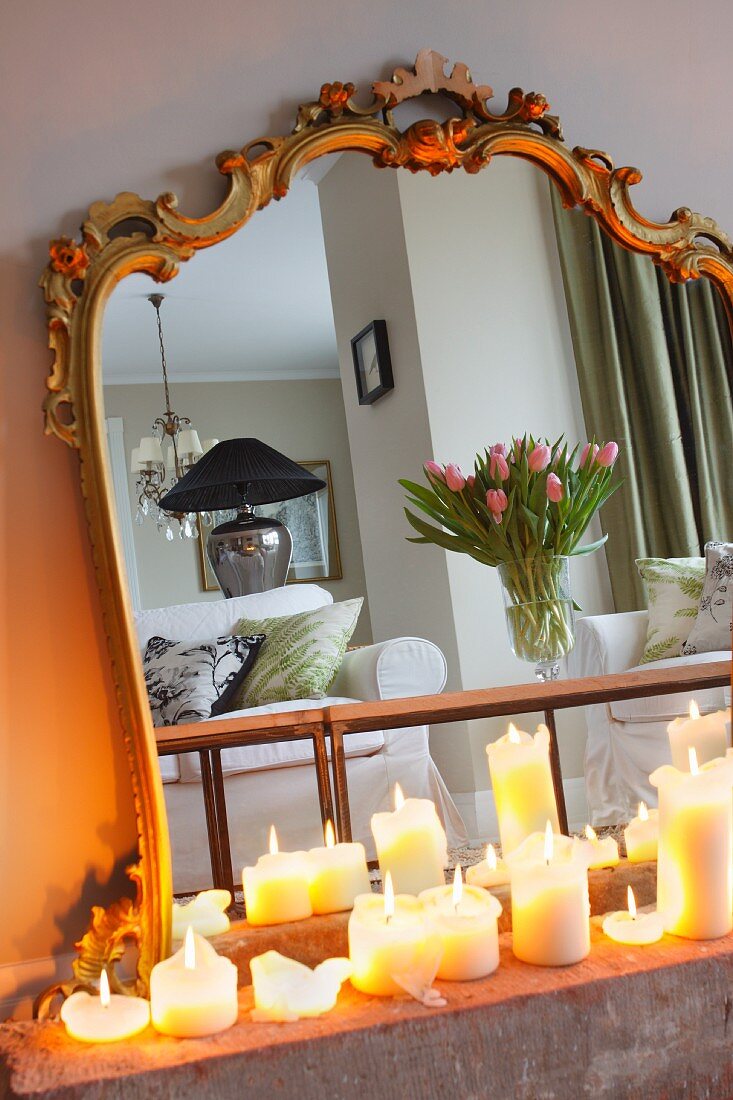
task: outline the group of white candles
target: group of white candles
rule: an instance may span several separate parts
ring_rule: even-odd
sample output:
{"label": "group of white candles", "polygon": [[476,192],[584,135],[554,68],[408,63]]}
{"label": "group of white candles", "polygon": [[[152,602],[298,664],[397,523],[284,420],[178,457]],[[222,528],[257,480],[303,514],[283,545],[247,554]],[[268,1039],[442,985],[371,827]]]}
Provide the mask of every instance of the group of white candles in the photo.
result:
{"label": "group of white candles", "polygon": [[[242,873],[247,922],[256,927],[306,919],[313,915],[351,910],[348,929],[349,958],[328,960],[314,970],[271,951],[251,960],[256,1019],[284,1020],[319,1014],[334,1006],[341,983],[348,978],[362,992],[383,997],[430,989],[433,980],[466,981],[490,975],[499,964],[498,920],[502,905],[489,889],[511,883],[512,950],[520,960],[540,966],[565,966],[582,960],[590,951],[589,869],[618,864],[618,846],[612,838],[599,839],[589,825],[584,839],[560,836],[550,768],[548,730],[541,725],[534,737],[513,727],[487,749],[504,859],[489,845],[485,861],[468,870],[466,885],[458,867],[452,885],[445,885],[446,837],[432,801],[405,797],[396,786],[394,811],[374,814],[371,824],[384,885],[383,896],[371,893],[364,845],[335,842],[332,826],[326,825],[325,846],[301,852],[279,852],[274,827],[270,834],[270,851]],[[691,707],[690,718],[670,723],[669,734],[673,763],[657,769],[649,779],[659,792],[659,812],[640,804],[639,814],[624,831],[629,860],[658,859],[658,912],[638,914],[630,887],[627,910],[606,916],[602,928],[610,938],[626,944],[652,944],[666,931],[694,939],[716,938],[733,929],[733,750],[728,749],[730,715],[723,712],[701,718]],[[174,912],[174,938],[186,935],[179,951],[152,969],[149,1000],[110,994],[106,973],[101,976],[99,998],[76,992],[64,1004],[61,1015],[71,1036],[99,1043],[129,1037],[151,1023],[163,1034],[185,1038],[212,1034],[231,1026],[238,1017],[237,968],[204,938],[228,927],[225,910],[231,900],[227,891],[209,891]]]}

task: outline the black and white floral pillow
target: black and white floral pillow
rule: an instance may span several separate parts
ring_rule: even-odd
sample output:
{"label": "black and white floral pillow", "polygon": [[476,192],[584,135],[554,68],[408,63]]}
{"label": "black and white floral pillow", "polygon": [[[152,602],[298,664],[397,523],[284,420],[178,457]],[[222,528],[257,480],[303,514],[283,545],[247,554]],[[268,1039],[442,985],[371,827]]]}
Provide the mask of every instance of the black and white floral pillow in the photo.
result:
{"label": "black and white floral pillow", "polygon": [[251,670],[265,637],[261,634],[244,637],[236,635],[217,638],[210,642],[177,642],[157,636],[148,641],[143,658],[144,672],[154,726],[159,727],[199,721],[225,713],[235,703],[245,678]]}
{"label": "black and white floral pillow", "polygon": [[682,655],[690,655],[707,652],[726,651],[731,650],[731,633],[733,625],[733,543],[711,542],[706,544],[705,551],[706,572],[702,594],[695,624],[682,648]]}

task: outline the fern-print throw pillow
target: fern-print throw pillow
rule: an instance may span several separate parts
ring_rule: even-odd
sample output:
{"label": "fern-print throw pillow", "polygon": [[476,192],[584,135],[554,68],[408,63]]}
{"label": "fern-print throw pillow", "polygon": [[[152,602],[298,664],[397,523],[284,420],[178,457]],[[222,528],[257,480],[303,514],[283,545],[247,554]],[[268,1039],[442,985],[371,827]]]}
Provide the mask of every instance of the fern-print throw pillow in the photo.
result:
{"label": "fern-print throw pillow", "polygon": [[641,660],[642,664],[678,656],[693,627],[697,615],[705,577],[705,559],[700,557],[661,559],[656,558],[638,559],[636,564],[645,586],[649,616],[647,639]]}
{"label": "fern-print throw pillow", "polygon": [[255,620],[243,619],[236,628],[238,633],[266,635],[257,663],[245,682],[239,704],[242,709],[282,701],[323,698],[337,673],[356,624],[364,600],[358,598],[287,616]]}
{"label": "fern-print throw pillow", "polygon": [[705,545],[706,570],[702,595],[697,616],[690,633],[682,649],[683,655],[731,650],[731,636],[733,625],[733,543],[711,542]]}
{"label": "fern-print throw pillow", "polygon": [[234,707],[244,679],[252,668],[264,639],[262,635],[244,637],[235,635],[218,638],[209,642],[179,642],[157,636],[149,639],[143,657],[144,672],[154,726],[160,727],[200,721],[222,714]]}

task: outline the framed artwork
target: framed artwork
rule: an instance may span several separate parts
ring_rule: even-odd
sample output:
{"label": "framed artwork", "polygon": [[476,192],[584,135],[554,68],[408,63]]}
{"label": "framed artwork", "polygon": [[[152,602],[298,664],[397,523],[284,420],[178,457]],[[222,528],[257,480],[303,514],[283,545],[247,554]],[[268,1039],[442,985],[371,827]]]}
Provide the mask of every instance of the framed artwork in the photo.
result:
{"label": "framed artwork", "polygon": [[[257,514],[279,520],[289,528],[293,542],[293,554],[286,583],[304,583],[342,579],[341,562],[332,485],[330,462],[326,459],[298,463],[327,483],[325,488],[297,499],[256,506]],[[214,511],[211,525],[205,525],[198,516],[200,572],[202,591],[220,591],[206,554],[206,542],[210,531],[220,524],[236,518],[236,509]]]}
{"label": "framed artwork", "polygon": [[351,340],[352,352],[359,404],[364,405],[372,404],[386,393],[394,388],[392,367],[387,334],[386,322],[382,320],[374,320]]}

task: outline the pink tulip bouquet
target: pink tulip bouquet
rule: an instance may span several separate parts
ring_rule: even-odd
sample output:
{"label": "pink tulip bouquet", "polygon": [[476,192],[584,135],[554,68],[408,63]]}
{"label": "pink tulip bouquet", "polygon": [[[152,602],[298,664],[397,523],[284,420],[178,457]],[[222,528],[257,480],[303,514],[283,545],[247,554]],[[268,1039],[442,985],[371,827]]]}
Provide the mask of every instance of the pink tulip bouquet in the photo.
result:
{"label": "pink tulip bouquet", "polygon": [[509,448],[500,442],[476,457],[473,473],[466,475],[453,463],[442,466],[432,460],[423,465],[429,487],[404,479],[399,481],[408,494],[408,502],[431,520],[432,524],[406,507],[406,517],[417,535],[408,541],[437,544],[447,550],[466,554],[483,564],[498,568],[503,586],[510,637],[517,657],[553,665],[573,646],[573,602],[568,591],[567,558],[599,550],[607,536],[586,546],[578,546],[594,515],[620,484],[612,475],[619,448],[613,441],[600,446],[594,441],[570,451],[562,436],[555,443],[526,436],[513,440]]}

